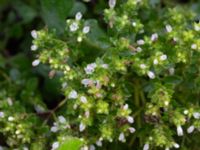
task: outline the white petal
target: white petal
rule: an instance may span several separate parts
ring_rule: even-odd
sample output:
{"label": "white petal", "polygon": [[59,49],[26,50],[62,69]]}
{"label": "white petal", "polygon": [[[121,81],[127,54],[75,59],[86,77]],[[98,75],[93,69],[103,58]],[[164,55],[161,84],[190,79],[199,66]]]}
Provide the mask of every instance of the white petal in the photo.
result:
{"label": "white petal", "polygon": [[74,90],[73,90],[69,93],[68,98],[71,99],[76,99],[78,96],[77,92]]}
{"label": "white petal", "polygon": [[147,73],[150,79],[154,79],[155,77],[155,76],[154,72],[150,71]]}
{"label": "white petal", "polygon": [[156,41],[158,39],[158,35],[159,34],[156,33],[152,34],[151,39],[152,41]]}
{"label": "white petal", "polygon": [[37,59],[33,61],[32,64],[33,67],[38,66],[40,64],[40,60],[38,59]]}
{"label": "white petal", "polygon": [[94,145],[90,145],[89,150],[95,150],[96,149]]}
{"label": "white petal", "polygon": [[200,119],[200,113],[199,112],[195,112],[194,114],[193,112],[193,117],[196,119]]}
{"label": "white petal", "polygon": [[161,60],[163,61],[167,59],[167,55],[163,54],[165,55],[161,55],[160,57],[160,61]]}
{"label": "white petal", "polygon": [[56,150],[59,146],[59,142],[54,142],[52,145],[52,150]]}
{"label": "white petal", "polygon": [[128,116],[127,119],[129,123],[134,123],[134,118],[132,116]]}
{"label": "white petal", "polygon": [[90,29],[90,27],[89,26],[85,26],[83,29],[83,33],[85,34],[89,33]]}
{"label": "white petal", "polygon": [[53,126],[52,128],[51,126],[51,132],[52,132],[56,133],[58,131],[58,127],[57,126]]}
{"label": "white petal", "polygon": [[140,64],[140,68],[143,69],[147,68],[146,67],[146,65],[144,64]]}
{"label": "white petal", "polygon": [[143,148],[143,150],[149,150],[149,144],[145,144]]}
{"label": "white petal", "polygon": [[109,0],[109,6],[110,8],[114,8],[116,4],[116,0]]}
{"label": "white petal", "polygon": [[176,143],[174,143],[174,146],[177,150],[180,146],[180,145]]}
{"label": "white petal", "polygon": [[120,134],[118,138],[119,141],[124,142],[126,141],[124,134],[125,133],[120,133]]}
{"label": "white petal", "polygon": [[134,133],[136,131],[135,128],[131,127],[129,129],[130,133]]}
{"label": "white petal", "polygon": [[4,118],[5,114],[4,116],[4,112],[0,112],[0,118]]}
{"label": "white petal", "polygon": [[100,147],[102,146],[102,142],[103,141],[99,140],[97,142],[96,140],[96,145]]}
{"label": "white petal", "polygon": [[59,116],[58,119],[60,123],[66,123],[66,119],[62,116]]}
{"label": "white petal", "polygon": [[83,103],[87,103],[87,98],[85,96],[81,96],[80,101]]}
{"label": "white petal", "polygon": [[35,51],[39,48],[35,45],[32,45],[31,48],[32,51]]}
{"label": "white petal", "polygon": [[36,30],[32,30],[31,32],[31,36],[35,39],[37,38],[37,31]]}
{"label": "white petal", "polygon": [[172,29],[171,25],[166,25],[166,28],[167,32],[171,32],[172,30]]}
{"label": "white petal", "polygon": [[82,132],[85,130],[86,127],[82,122],[79,126],[79,131]]}
{"label": "white petal", "polygon": [[82,13],[81,12],[77,12],[75,18],[77,20],[81,20],[82,18]]}
{"label": "white petal", "polygon": [[189,134],[193,132],[195,128],[193,125],[191,126],[187,129],[187,133],[189,133]]}
{"label": "white petal", "polygon": [[179,136],[183,136],[183,130],[181,126],[177,126],[177,135]]}
{"label": "white petal", "polygon": [[142,40],[138,40],[137,43],[139,45],[144,45],[145,41],[144,43],[144,40],[140,39]]}

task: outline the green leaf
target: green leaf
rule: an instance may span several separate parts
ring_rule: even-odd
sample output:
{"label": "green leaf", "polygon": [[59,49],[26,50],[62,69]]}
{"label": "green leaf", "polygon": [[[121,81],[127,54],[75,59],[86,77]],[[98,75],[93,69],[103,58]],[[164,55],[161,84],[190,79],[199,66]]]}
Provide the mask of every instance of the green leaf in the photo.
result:
{"label": "green leaf", "polygon": [[42,15],[44,20],[48,27],[52,28],[57,30],[58,33],[62,33],[64,32],[65,22],[66,17],[67,17],[71,10],[73,6],[74,2],[74,0],[58,0],[60,1],[54,0],[43,0],[41,1],[42,7]]}
{"label": "green leaf", "polygon": [[69,137],[71,138],[67,138],[67,140],[60,146],[58,150],[80,150],[81,146],[83,145],[83,141],[80,140],[80,139],[73,137]]}

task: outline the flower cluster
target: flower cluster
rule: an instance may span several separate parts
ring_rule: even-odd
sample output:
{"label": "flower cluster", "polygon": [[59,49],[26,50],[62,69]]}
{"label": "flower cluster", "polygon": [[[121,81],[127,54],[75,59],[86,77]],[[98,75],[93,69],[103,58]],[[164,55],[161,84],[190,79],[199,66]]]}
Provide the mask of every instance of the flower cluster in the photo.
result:
{"label": "flower cluster", "polygon": [[[175,8],[166,10],[162,10],[164,14],[161,18],[152,5],[146,1],[138,0],[129,0],[118,4],[116,0],[109,0],[108,8],[104,10],[104,19],[107,24],[107,32],[105,31],[104,39],[99,38],[98,41],[93,43],[91,37],[97,36],[86,35],[94,33],[90,22],[82,19],[82,13],[77,12],[74,19],[67,19],[66,30],[67,32],[64,37],[60,37],[51,31],[45,30],[31,32],[34,39],[31,50],[39,49],[37,59],[33,61],[33,66],[37,66],[40,62],[49,64],[52,70],[59,74],[62,85],[62,93],[65,97],[65,100],[61,102],[61,108],[60,113],[64,116],[58,116],[50,130],[57,136],[58,141],[54,142],[52,146],[53,150],[58,148],[62,142],[58,140],[70,135],[82,138],[84,142],[82,149],[88,149],[93,150],[97,146],[102,146],[103,143],[116,141],[127,142],[132,133],[137,132],[143,136],[138,136],[140,145],[144,145],[143,150],[149,150],[150,148],[159,147],[168,150],[172,148],[179,148],[180,146],[174,137],[182,137],[185,133],[184,128],[187,127],[186,131],[190,134],[195,130],[200,128],[200,118],[199,107],[194,105],[198,100],[198,94],[200,90],[198,82],[200,78],[198,66],[199,65],[200,27],[199,23],[190,23],[194,16],[192,12],[186,12],[182,9]],[[194,82],[188,77],[194,77]],[[154,14],[153,19],[149,14]],[[100,41],[103,45],[97,45]],[[131,146],[135,142],[130,142]],[[194,100],[190,102],[191,97]],[[186,97],[183,96],[187,93]]]}

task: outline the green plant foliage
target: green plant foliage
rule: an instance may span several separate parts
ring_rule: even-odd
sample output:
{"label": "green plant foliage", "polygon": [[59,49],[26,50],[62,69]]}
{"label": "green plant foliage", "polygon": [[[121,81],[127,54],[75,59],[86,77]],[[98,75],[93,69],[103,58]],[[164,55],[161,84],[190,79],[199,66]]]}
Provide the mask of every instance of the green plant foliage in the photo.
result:
{"label": "green plant foliage", "polygon": [[200,2],[194,1],[132,0],[44,0],[40,1],[36,0],[31,1],[25,0],[7,1],[0,1],[0,18],[2,31],[0,31],[0,84],[0,149],[31,150],[121,150],[141,149],[146,150],[168,150],[172,149],[193,150],[198,150],[200,146],[199,140],[200,136],[200,108],[199,104],[200,88],[200,32],[199,13]]}

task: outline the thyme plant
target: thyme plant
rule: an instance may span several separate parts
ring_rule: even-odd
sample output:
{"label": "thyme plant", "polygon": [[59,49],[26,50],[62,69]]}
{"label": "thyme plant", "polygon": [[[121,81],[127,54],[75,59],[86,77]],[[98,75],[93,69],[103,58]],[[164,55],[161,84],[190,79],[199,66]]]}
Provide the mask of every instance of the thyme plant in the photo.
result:
{"label": "thyme plant", "polygon": [[[31,49],[37,58],[32,63],[33,67],[40,65],[46,65],[50,67],[49,77],[59,77],[61,85],[60,92],[65,98],[57,104],[43,124],[45,129],[42,135],[49,134],[51,146],[51,150],[71,150],[76,148],[84,150],[107,149],[111,149],[120,143],[123,143],[121,149],[139,149],[148,150],[160,149],[167,150],[180,148],[190,150],[189,143],[197,141],[189,134],[198,135],[200,128],[200,109],[199,105],[200,91],[200,24],[196,19],[196,14],[190,10],[183,6],[171,7],[163,7],[161,1],[153,5],[151,1],[145,0],[109,0],[106,8],[103,11],[103,17],[91,18],[78,11],[73,18],[68,18],[62,34],[58,34],[55,30],[50,29],[47,27],[39,31],[33,30],[31,34],[34,40]],[[17,131],[11,126],[17,127],[17,121],[15,123],[15,118],[8,117],[9,124],[2,129],[3,133],[11,135],[7,140],[10,146],[14,142],[21,142],[29,147],[31,142],[30,137],[37,136],[33,130],[26,132],[26,128],[30,128],[30,122],[26,124],[24,118],[20,117],[16,113],[16,120],[22,120],[24,123],[23,131],[20,130],[23,122]],[[23,138],[18,137],[20,141],[13,141],[11,137],[19,133],[23,133]],[[7,124],[4,112],[0,112],[0,122]],[[36,110],[43,113],[45,110],[41,105],[37,105]],[[72,144],[65,141],[73,141]]]}

